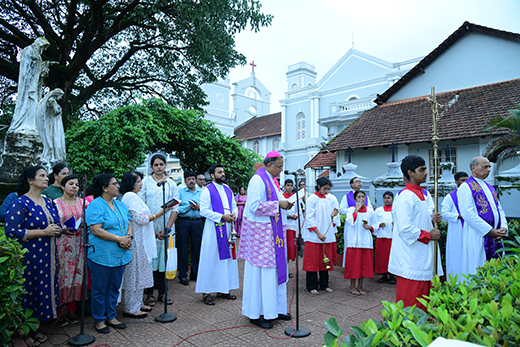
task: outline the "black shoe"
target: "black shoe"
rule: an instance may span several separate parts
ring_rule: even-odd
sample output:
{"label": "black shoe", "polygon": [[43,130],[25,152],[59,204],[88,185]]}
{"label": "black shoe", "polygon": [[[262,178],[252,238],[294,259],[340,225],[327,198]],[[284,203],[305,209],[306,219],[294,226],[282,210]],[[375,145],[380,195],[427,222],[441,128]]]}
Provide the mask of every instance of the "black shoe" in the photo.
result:
{"label": "black shoe", "polygon": [[261,328],[265,329],[269,329],[273,328],[273,323],[265,320],[265,319],[261,317],[262,318],[256,319],[250,319],[250,323],[255,325]]}
{"label": "black shoe", "polygon": [[112,327],[116,329],[126,329],[126,327],[127,327],[125,323],[114,324],[107,321],[106,321],[105,325]]}
{"label": "black shoe", "polygon": [[109,333],[110,331],[109,327],[108,326],[102,327],[104,328],[99,328],[94,325],[95,329],[98,333],[105,334]]}
{"label": "black shoe", "polygon": [[181,279],[180,277],[180,282],[181,284],[186,286],[189,285],[189,281],[186,277],[182,277]]}
{"label": "black shoe", "polygon": [[291,316],[288,312],[287,314],[279,314],[277,318],[277,319],[286,321],[290,321],[291,320]]}

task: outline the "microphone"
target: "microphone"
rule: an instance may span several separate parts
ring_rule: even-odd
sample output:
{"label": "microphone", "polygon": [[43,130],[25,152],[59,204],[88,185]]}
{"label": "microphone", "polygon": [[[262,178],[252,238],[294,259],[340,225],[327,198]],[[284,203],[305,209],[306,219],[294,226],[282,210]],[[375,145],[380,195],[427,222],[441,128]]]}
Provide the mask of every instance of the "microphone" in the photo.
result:
{"label": "microphone", "polygon": [[289,175],[293,175],[295,176],[299,174],[296,172],[292,172],[288,170],[286,170],[285,169],[284,174]]}
{"label": "microphone", "polygon": [[167,180],[159,182],[157,184],[158,187],[164,186],[162,185],[165,185],[166,181]]}

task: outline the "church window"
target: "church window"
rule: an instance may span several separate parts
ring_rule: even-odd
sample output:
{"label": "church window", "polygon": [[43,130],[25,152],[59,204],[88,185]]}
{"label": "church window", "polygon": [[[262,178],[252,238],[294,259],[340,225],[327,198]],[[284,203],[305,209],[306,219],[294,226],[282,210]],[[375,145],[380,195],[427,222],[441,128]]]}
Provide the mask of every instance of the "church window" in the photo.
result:
{"label": "church window", "polygon": [[[442,177],[443,171],[441,167],[442,164],[447,162],[446,153],[445,148],[438,148],[438,177]],[[457,172],[457,155],[456,148],[451,147],[449,154],[450,159],[448,160],[454,164],[452,171],[452,173]],[[434,153],[433,149],[429,149],[429,176],[431,180],[433,180],[434,174]]]}
{"label": "church window", "polygon": [[260,99],[258,91],[254,88],[252,87],[248,87],[245,92],[245,95],[250,98],[256,99]]}
{"label": "church window", "polygon": [[251,114],[256,114],[256,108],[254,106],[250,106],[249,109],[248,109]]}
{"label": "church window", "polygon": [[280,137],[275,137],[273,140],[273,150],[275,150],[279,148],[280,142]]}
{"label": "church window", "polygon": [[297,115],[296,120],[297,124],[296,129],[297,130],[296,139],[298,141],[305,140],[306,133],[305,126],[305,115],[302,113],[301,113]]}
{"label": "church window", "polygon": [[258,154],[259,154],[260,150],[260,148],[259,141],[255,140],[253,143],[253,151]]}
{"label": "church window", "polygon": [[299,87],[297,83],[293,83],[290,88],[291,91],[298,89],[298,87]]}

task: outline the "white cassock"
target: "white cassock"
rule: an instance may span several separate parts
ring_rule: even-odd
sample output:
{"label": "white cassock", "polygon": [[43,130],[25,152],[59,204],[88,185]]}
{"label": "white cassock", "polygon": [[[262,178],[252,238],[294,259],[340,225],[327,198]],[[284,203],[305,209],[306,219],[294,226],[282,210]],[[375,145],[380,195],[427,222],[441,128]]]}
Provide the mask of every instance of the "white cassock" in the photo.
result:
{"label": "white cassock", "polygon": [[[254,175],[251,179],[248,186],[248,196],[244,211],[244,216],[239,253],[240,257],[245,259],[243,289],[242,314],[252,319],[258,319],[262,314],[266,320],[275,319],[281,314],[287,314],[287,295],[286,282],[278,285],[277,267],[257,266],[253,265],[248,259],[256,258],[257,253],[252,251],[253,245],[249,244],[255,236],[260,234],[260,229],[268,230],[268,234],[271,238],[272,252],[267,250],[270,254],[274,254],[274,246],[270,216],[275,214],[278,209],[277,204],[269,213],[266,208],[261,208],[261,203],[265,204],[267,201],[265,184],[260,176]],[[287,222],[285,210],[281,210],[282,222],[284,226],[284,242],[286,242],[286,228]],[[279,200],[285,200],[282,193],[275,188]],[[287,262],[283,261],[283,265],[287,271]],[[268,178],[272,180],[272,176],[267,172]],[[275,202],[270,202],[274,206]]]}
{"label": "white cassock", "polygon": [[[352,207],[356,205],[349,206],[347,196],[347,194],[344,194],[339,206],[339,213],[342,215],[347,215],[347,211],[349,207]],[[371,208],[373,211],[374,209],[370,201],[370,199],[368,195],[366,195],[366,202],[365,204],[367,208]]]}
{"label": "white cassock", "polygon": [[[469,184],[465,182],[461,185],[457,191],[457,195],[461,214],[464,220],[464,226],[462,230],[461,265],[460,273],[465,274],[475,274],[478,267],[484,266],[486,259],[484,244],[484,236],[492,229],[498,227],[498,222],[501,221],[501,227],[507,228],[507,221],[503,210],[499,201],[498,206],[499,210],[497,210],[492,193],[483,180],[473,177],[483,190],[492,209],[494,216],[495,225],[492,227],[479,216],[477,210]],[[500,219],[497,217],[500,210]]]}
{"label": "white cassock", "polygon": [[[197,293],[205,293],[207,294],[215,292],[227,294],[230,290],[239,288],[239,281],[237,260],[229,259],[220,260],[219,256],[216,233],[214,223],[220,222],[223,214],[214,212],[212,208],[210,193],[210,189],[205,189],[201,191],[200,206],[200,216],[206,218],[202,238],[198,273],[195,291]],[[231,213],[225,210],[229,209],[229,203],[225,192],[223,186],[219,184],[215,184],[222,200],[222,204],[226,214]],[[235,200],[232,199],[232,213],[238,216],[238,211]],[[230,223],[226,223],[227,232],[229,233],[231,229]]]}
{"label": "white cassock", "polygon": [[[409,190],[403,190],[395,199],[392,210],[392,215],[394,223],[392,242],[389,261],[388,270],[391,273],[404,278],[417,281],[430,281],[433,277],[433,266],[434,242],[432,241],[427,244],[419,241],[421,230],[428,232],[434,228],[431,219],[431,209],[426,196],[425,201],[421,201],[419,197],[413,192]],[[437,265],[438,275],[442,277],[443,273],[440,252],[438,249]]]}
{"label": "white cassock", "polygon": [[[383,206],[376,208],[372,227],[373,227],[374,231],[373,235],[374,235],[378,238],[385,238],[392,239],[393,235],[393,226],[392,211],[385,211]],[[385,227],[379,227],[380,223],[385,223]]]}
{"label": "white cassock", "polygon": [[[331,216],[334,208],[338,208],[338,202],[335,196],[331,194],[327,194],[324,198],[319,198],[316,194],[312,194],[307,200],[306,226],[302,231],[302,236],[304,241],[320,244],[325,243],[332,243],[336,242],[337,227],[340,226],[340,216],[339,214],[332,219]],[[325,242],[321,241],[317,236],[315,232],[308,230],[315,227],[317,227],[319,231],[323,234],[327,233]]]}
{"label": "white cassock", "polygon": [[[458,218],[459,213],[452,198],[451,194],[447,194],[442,202],[441,211],[443,220],[448,221],[448,226],[446,244],[446,271],[448,276],[454,276],[461,273],[462,253],[461,254],[462,240],[462,220]],[[462,280],[461,276],[459,274],[459,280]]]}

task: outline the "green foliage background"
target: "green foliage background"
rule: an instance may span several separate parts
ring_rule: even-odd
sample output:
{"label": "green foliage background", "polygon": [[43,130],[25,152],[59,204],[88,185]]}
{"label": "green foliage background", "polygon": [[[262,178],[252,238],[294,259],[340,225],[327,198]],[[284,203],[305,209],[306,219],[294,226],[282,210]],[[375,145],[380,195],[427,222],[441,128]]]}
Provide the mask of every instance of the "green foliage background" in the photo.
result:
{"label": "green foliage background", "polygon": [[254,171],[254,164],[260,162],[261,158],[251,150],[244,148],[237,142],[221,132],[214,124],[203,117],[200,112],[192,110],[179,110],[158,99],[150,99],[141,103],[116,109],[102,116],[97,120],[80,122],[66,132],[67,150],[67,158],[76,173],[88,175],[89,180],[95,175],[101,173],[112,173],[119,177],[124,173],[134,169],[143,163],[146,154],[160,150],[170,153],[175,152],[183,169],[203,173],[213,164],[220,163],[225,167],[228,184],[236,191],[239,186],[246,186]]}

